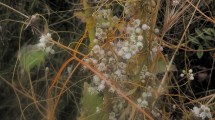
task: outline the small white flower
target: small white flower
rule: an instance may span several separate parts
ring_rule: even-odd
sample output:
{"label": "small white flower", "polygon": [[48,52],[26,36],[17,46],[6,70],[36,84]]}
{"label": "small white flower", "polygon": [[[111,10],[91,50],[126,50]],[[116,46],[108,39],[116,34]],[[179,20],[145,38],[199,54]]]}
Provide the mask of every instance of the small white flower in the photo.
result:
{"label": "small white flower", "polygon": [[47,39],[51,38],[51,34],[49,33],[47,33],[46,37],[47,35]]}
{"label": "small white flower", "polygon": [[206,106],[205,105],[201,105],[200,109],[201,108],[203,110],[205,110]]}
{"label": "small white flower", "polygon": [[48,41],[45,35],[43,35],[41,36],[39,41],[41,42],[39,43],[47,43]]}
{"label": "small white flower", "polygon": [[51,34],[49,33],[45,34],[47,35],[42,35],[40,38],[39,42],[42,43],[47,43],[48,41],[48,40],[52,39],[51,36]]}
{"label": "small white flower", "polygon": [[135,19],[132,23],[132,25],[136,28],[139,26],[141,21],[139,19]]}
{"label": "small white flower", "polygon": [[103,57],[105,58],[102,58],[101,62],[104,63],[108,62],[107,61],[107,58]]}
{"label": "small white flower", "polygon": [[114,90],[111,86],[109,90],[109,91],[113,93],[115,92],[115,88]]}
{"label": "small white flower", "polygon": [[124,52],[125,53],[122,49],[120,50],[119,50],[117,54],[120,56],[123,56]]}
{"label": "small white flower", "polygon": [[136,54],[138,50],[139,49],[137,45],[132,45],[130,48],[130,53],[131,51],[132,55]]}
{"label": "small white flower", "polygon": [[109,45],[114,46],[114,43],[112,42],[109,43],[111,44]]}
{"label": "small white flower", "polygon": [[149,96],[147,94],[145,91],[144,93],[143,91],[142,96],[144,99]]}
{"label": "small white flower", "polygon": [[182,73],[181,72],[180,77],[184,77],[184,74]]}
{"label": "small white flower", "polygon": [[137,100],[137,103],[141,103],[142,101],[141,97],[140,99],[139,97]]}
{"label": "small white flower", "polygon": [[130,44],[134,45],[135,43],[136,45],[136,40],[132,39],[134,40],[130,40]]}
{"label": "small white flower", "polygon": [[94,43],[98,43],[98,39],[94,39],[94,41],[93,39]]}
{"label": "small white flower", "polygon": [[157,51],[157,47],[153,47],[152,50],[152,52],[156,53]]}
{"label": "small white flower", "polygon": [[136,36],[137,35],[133,34],[132,35],[131,34],[129,38],[131,39],[129,40],[135,40]]}
{"label": "small white flower", "polygon": [[50,53],[53,54],[55,54],[55,50],[53,49],[51,49]]}
{"label": "small white flower", "polygon": [[116,16],[115,15],[112,19],[113,22],[115,23],[119,23],[120,19]]}
{"label": "small white flower", "polygon": [[124,13],[128,15],[129,15],[131,11],[129,10],[131,9],[124,9]]}
{"label": "small white flower", "polygon": [[163,47],[161,46],[159,47],[160,51],[163,51]]}
{"label": "small white flower", "polygon": [[146,72],[145,74],[146,76],[150,76],[150,72]]}
{"label": "small white flower", "polygon": [[129,47],[125,47],[127,46],[123,47],[122,49],[124,52],[128,52],[129,51]]}
{"label": "small white flower", "polygon": [[147,82],[145,80],[141,80],[142,84],[143,83]]}
{"label": "small white flower", "polygon": [[46,45],[46,43],[42,42],[39,43],[35,45],[40,49],[45,49]]}
{"label": "small white flower", "polygon": [[100,71],[105,71],[106,69],[106,65],[105,64],[101,62],[100,64],[99,62],[97,69]]}
{"label": "small white flower", "polygon": [[131,53],[125,53],[124,59],[125,58],[126,59],[130,59],[131,57]]}
{"label": "small white flower", "polygon": [[110,57],[108,61],[109,64],[113,64],[116,60],[112,57]]}
{"label": "small white flower", "polygon": [[116,116],[115,112],[111,112],[110,114],[109,112],[109,120],[117,120],[116,117]]}
{"label": "small white flower", "polygon": [[117,41],[116,47],[118,47],[119,48],[123,46],[123,42],[119,41],[118,43]]}
{"label": "small white flower", "polygon": [[100,36],[97,37],[102,40],[104,42],[105,39],[107,39],[107,35],[104,31]]}
{"label": "small white flower", "polygon": [[125,63],[121,62],[118,64],[121,69],[125,69],[127,65]]}
{"label": "small white flower", "polygon": [[183,71],[181,72],[185,74],[187,72],[185,70],[181,70]]}
{"label": "small white flower", "polygon": [[141,42],[137,42],[137,46],[138,50],[141,50],[143,47],[143,43]]}
{"label": "small white flower", "polygon": [[99,85],[100,83],[100,78],[96,75],[93,76],[93,82],[96,84],[94,85]]}
{"label": "small white flower", "polygon": [[151,92],[147,92],[147,96],[150,97],[152,96],[152,93]]}
{"label": "small white flower", "polygon": [[156,29],[154,30],[157,35],[159,33],[159,29],[158,28],[154,28]]}
{"label": "small white flower", "polygon": [[177,6],[180,2],[180,0],[173,0],[172,2],[172,6]]}
{"label": "small white flower", "polygon": [[207,116],[205,112],[201,112],[199,115],[200,118],[201,116],[202,120],[206,120],[205,119]]}
{"label": "small white flower", "polygon": [[188,72],[191,73],[194,71],[191,69],[190,68]]}
{"label": "small white flower", "polygon": [[143,24],[142,27],[143,30],[149,30],[150,28],[147,24]]}
{"label": "small white flower", "polygon": [[100,46],[99,45],[95,45],[92,49],[95,54],[97,54],[100,50]]}
{"label": "small white flower", "polygon": [[125,7],[131,6],[130,2],[126,2],[125,5]]}
{"label": "small white flower", "polygon": [[205,105],[201,105],[201,107],[199,108],[195,106],[194,106],[192,110],[193,114],[197,117],[201,117],[202,119],[203,120],[206,118],[210,118],[208,119],[212,118],[212,115],[210,111],[210,108],[206,107]]}
{"label": "small white flower", "polygon": [[129,45],[129,43],[130,42],[127,41],[123,42],[123,46],[126,47],[130,46]]}
{"label": "small white flower", "polygon": [[108,56],[111,56],[112,54],[111,50],[110,52],[109,50],[107,53]]}
{"label": "small white flower", "polygon": [[105,84],[105,81],[103,80],[102,79],[101,84]]}
{"label": "small white flower", "polygon": [[90,92],[92,94],[96,94],[97,92],[96,88],[94,87],[88,87],[88,92]]}
{"label": "small white flower", "polygon": [[145,100],[144,100],[140,103],[140,107],[144,108],[148,106],[148,102]]}
{"label": "small white flower", "polygon": [[72,72],[73,67],[72,66],[68,66],[67,69],[67,71],[70,75],[71,70]]}
{"label": "small white flower", "polygon": [[46,53],[50,53],[52,49],[51,47],[46,47],[45,50]]}
{"label": "small white flower", "polygon": [[105,85],[103,84],[101,84],[99,85],[97,90],[99,91],[103,91],[105,87]]}
{"label": "small white flower", "polygon": [[141,27],[140,29],[139,27],[135,29],[135,32],[139,34],[141,31]]}
{"label": "small white flower", "polygon": [[131,34],[135,32],[135,28],[133,27],[128,26],[126,30],[127,34]]}
{"label": "small white flower", "polygon": [[99,61],[93,58],[90,58],[90,60],[91,60],[93,64],[97,64],[98,62]]}
{"label": "small white flower", "polygon": [[103,31],[101,28],[96,28],[96,33],[94,34],[98,37],[102,35]]}
{"label": "small white flower", "polygon": [[102,23],[102,28],[106,28],[110,27],[110,22],[104,22],[106,23]]}
{"label": "small white flower", "polygon": [[191,80],[194,80],[194,77],[192,76],[191,75],[189,79]]}
{"label": "small white flower", "polygon": [[151,112],[155,117],[159,117],[160,115],[160,113],[153,110]]}
{"label": "small white flower", "polygon": [[172,106],[174,110],[176,109],[176,105],[175,104]]}
{"label": "small white flower", "polygon": [[120,70],[119,70],[117,70],[113,73],[116,74],[119,78],[122,74]]}
{"label": "small white flower", "polygon": [[103,58],[105,54],[105,52],[102,48],[99,52],[100,57]]}
{"label": "small white flower", "polygon": [[96,113],[98,113],[102,110],[101,109],[100,107],[96,107]]}
{"label": "small white flower", "polygon": [[143,40],[143,36],[141,35],[140,34],[137,38],[138,41],[142,42]]}

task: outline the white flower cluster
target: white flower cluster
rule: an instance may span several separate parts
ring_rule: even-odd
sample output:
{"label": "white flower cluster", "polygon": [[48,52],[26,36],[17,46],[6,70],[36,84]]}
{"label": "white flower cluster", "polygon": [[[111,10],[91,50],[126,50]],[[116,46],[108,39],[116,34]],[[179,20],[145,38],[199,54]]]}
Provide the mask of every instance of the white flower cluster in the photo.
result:
{"label": "white flower cluster", "polygon": [[109,120],[117,120],[116,115],[114,112],[110,112],[109,115]]}
{"label": "white flower cluster", "polygon": [[67,71],[68,75],[72,72],[73,66],[74,65],[70,65],[67,67]]}
{"label": "white flower cluster", "polygon": [[[97,39],[94,39],[95,44],[96,43],[99,42],[100,39],[103,43],[104,41],[107,37],[106,31],[105,33],[104,30],[101,28],[97,27],[96,30],[95,37],[96,35]],[[99,39],[99,40],[98,41],[98,39]]]}
{"label": "white flower cluster", "polygon": [[172,6],[177,6],[180,2],[180,0],[173,0],[172,2]]}
{"label": "white flower cluster", "polygon": [[[108,78],[108,77],[116,78],[125,79],[125,72],[126,64],[119,61],[117,65],[116,57],[114,55],[113,51],[110,50],[106,48],[101,47],[106,41],[108,32],[110,27],[110,24],[113,19],[118,19],[116,16],[112,17],[110,17],[111,11],[110,9],[103,9],[97,12],[100,13],[96,17],[98,20],[103,22],[98,22],[96,26],[95,38],[94,41],[95,45],[93,47],[91,52],[90,53],[90,57],[89,59],[85,59],[84,61],[90,64],[94,65],[95,68]],[[98,77],[94,76],[93,79],[94,89],[91,88],[90,90],[93,94],[95,91],[93,90],[102,91],[103,91],[105,87],[105,83],[104,81],[99,79]],[[113,45],[115,44],[111,42],[112,47],[116,47]],[[113,88],[112,91],[114,92]]]}
{"label": "white flower cluster", "polygon": [[152,96],[152,93],[150,92],[143,92],[141,97],[137,99],[137,105],[141,107],[141,108],[145,108],[148,107],[148,103],[147,98]]}
{"label": "white flower cluster", "polygon": [[[93,66],[109,80],[113,80],[115,86],[126,91],[130,91],[130,88],[123,84],[116,84],[123,82],[118,82],[118,80],[122,81],[124,80],[128,80],[128,63],[131,63],[132,57],[139,53],[143,48],[146,42],[143,36],[144,33],[151,29],[149,25],[145,24],[142,24],[140,19],[133,19],[127,23],[123,24],[122,27],[126,29],[123,31],[123,35],[119,35],[116,33],[118,39],[114,40],[108,36],[113,34],[113,30],[111,27],[115,28],[114,24],[120,21],[116,16],[112,17],[110,9],[102,9],[95,13],[99,15],[95,16],[97,21],[95,32],[94,46],[93,46],[88,58],[83,61]],[[109,120],[117,120],[121,113],[123,109],[127,108],[127,102],[123,99],[111,99],[112,108],[109,114]],[[91,94],[98,93],[103,91],[107,89],[107,86],[105,86],[105,81],[100,78],[95,74],[92,78],[91,85],[88,89]],[[143,92],[140,98],[137,99],[137,103],[141,108],[145,108],[150,106],[150,102],[149,100],[152,96],[152,92]],[[148,73],[147,66],[143,66],[140,75],[140,79],[143,84],[146,79],[150,81],[153,76],[149,71]],[[126,2],[124,13],[131,15],[132,7],[131,2]],[[152,51],[157,54],[157,51],[162,51],[162,47],[157,44],[153,46]],[[114,89],[110,87],[109,90],[114,93]],[[152,87],[148,86],[147,91],[152,91],[148,89]],[[159,115],[155,110],[154,113],[155,115]],[[158,32],[159,30],[154,31]]]}
{"label": "white flower cluster", "polygon": [[151,58],[152,60],[157,56],[158,52],[162,52],[163,51],[163,47],[157,42],[159,41],[153,41],[152,44],[152,48],[150,52]]}
{"label": "white flower cluster", "polygon": [[150,74],[152,73],[148,72],[147,66],[144,65],[141,71],[140,76],[140,81],[143,83],[145,83],[145,79],[146,79],[153,76]]}
{"label": "white flower cluster", "polygon": [[212,117],[212,115],[210,111],[210,108],[205,106],[206,105],[201,105],[201,107],[199,108],[195,106],[193,107],[192,112],[196,117],[199,117],[203,119],[201,120],[205,120],[207,118],[211,119]]}
{"label": "white flower cluster", "polygon": [[117,54],[119,56],[126,60],[130,59],[132,56],[141,50],[142,50],[143,46],[143,42],[142,29],[139,27],[141,22],[139,19],[134,19],[132,23],[130,23],[132,24],[127,26],[126,31],[128,35],[128,40],[120,41],[120,39],[116,46],[115,51]]}
{"label": "white flower cluster", "polygon": [[[112,23],[113,19],[116,19],[116,22],[120,20],[115,16],[113,17],[112,18],[110,9],[101,9],[101,10],[97,12],[99,13],[96,17],[96,19],[101,22],[97,22],[95,36],[94,42],[95,44],[93,47],[88,59],[85,59],[85,62],[94,65],[95,68],[102,73],[112,80],[127,80],[126,69],[128,60],[132,58],[132,57],[143,49],[143,43],[144,39],[142,35],[144,31],[148,30],[151,28],[146,24],[142,25],[140,20],[138,19],[133,19],[126,27],[126,34],[127,38],[123,39],[119,38],[113,42],[109,42],[110,47],[108,48],[106,47],[102,47],[103,44],[108,42],[107,39],[108,33],[110,29],[109,28],[111,27],[110,23]],[[94,85],[96,88],[90,91],[98,90],[99,91],[103,91],[105,84],[101,84],[102,82],[98,83],[93,80]],[[111,88],[110,87],[110,91],[114,92],[115,91]]]}
{"label": "white flower cluster", "polygon": [[98,85],[97,90],[99,91],[103,91],[105,87],[105,81],[100,79],[97,75],[94,75],[93,78],[93,82],[97,87]]}
{"label": "white flower cluster", "polygon": [[114,106],[113,104],[112,110],[109,114],[109,120],[117,120],[117,118],[120,114],[123,109],[125,108],[126,102],[124,99],[116,99],[118,100],[114,101]]}
{"label": "white flower cluster", "polygon": [[157,28],[155,28],[154,32],[157,34],[161,31]]}
{"label": "white flower cluster", "polygon": [[96,88],[94,87],[88,87],[88,92],[91,94],[98,94],[98,92]]}
{"label": "white flower cluster", "polygon": [[97,75],[94,75],[93,78],[93,82],[92,80],[93,84],[93,87],[89,87],[88,90],[91,94],[97,94],[99,92],[103,91],[105,88],[105,81],[100,79]]}
{"label": "white flower cluster", "polygon": [[101,112],[101,108],[100,107],[96,107],[96,113],[100,113]]}
{"label": "white flower cluster", "polygon": [[52,49],[52,45],[48,45],[50,39],[51,41],[52,39],[51,34],[49,33],[45,34],[47,35],[42,35],[40,38],[39,43],[36,44],[37,48],[40,49],[45,50],[46,53],[50,53],[53,54],[56,52]]}
{"label": "white flower cluster", "polygon": [[189,80],[194,80],[193,70],[191,69],[190,68],[187,74],[185,70],[182,70],[182,74],[181,72],[180,77],[184,77],[186,74]]}
{"label": "white flower cluster", "polygon": [[162,115],[158,112],[154,110],[153,110],[150,112],[154,115],[153,116],[158,118],[158,117]]}
{"label": "white flower cluster", "polygon": [[125,15],[128,17],[132,16],[134,14],[132,12],[133,8],[130,2],[126,2],[125,4],[124,11]]}
{"label": "white flower cluster", "polygon": [[99,19],[103,18],[107,19],[111,14],[111,9],[102,9],[98,11],[98,15],[96,16],[98,20]]}

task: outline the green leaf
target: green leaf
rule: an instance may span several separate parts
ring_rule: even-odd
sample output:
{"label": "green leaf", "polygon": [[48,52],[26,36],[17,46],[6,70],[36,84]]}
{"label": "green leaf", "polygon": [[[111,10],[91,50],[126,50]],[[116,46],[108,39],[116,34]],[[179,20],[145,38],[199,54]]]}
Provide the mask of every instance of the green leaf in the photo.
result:
{"label": "green leaf", "polygon": [[[81,114],[81,116],[76,120],[107,120],[107,115],[105,111],[103,109],[103,97],[98,95],[99,94],[91,94],[88,90],[90,86],[89,84],[85,82],[84,85],[83,95],[81,103],[82,104],[81,111],[82,109]],[[96,112],[97,108],[98,106],[101,110],[100,112]]]}
{"label": "green leaf", "polygon": [[202,31],[197,28],[198,29],[195,29],[196,34],[199,36],[200,36],[204,33]]}
{"label": "green leaf", "polygon": [[211,35],[211,28],[206,28],[202,30],[204,31],[204,33],[208,34],[206,35]]}
{"label": "green leaf", "polygon": [[213,40],[213,37],[211,36],[204,36],[204,39],[207,40]]}
{"label": "green leaf", "polygon": [[[197,56],[200,60],[202,58],[203,54],[203,53],[204,52],[201,51],[197,52]],[[198,48],[198,50],[203,50],[203,46],[200,45]]]}
{"label": "green leaf", "polygon": [[215,34],[215,29],[213,28],[209,28],[210,30],[213,34],[214,36]]}
{"label": "green leaf", "polygon": [[201,43],[199,41],[196,37],[188,36],[188,39],[193,43],[198,45],[199,44]]}
{"label": "green leaf", "polygon": [[158,73],[162,73],[166,72],[166,68],[167,64],[162,60],[160,59],[155,62],[157,62],[155,67],[155,71],[153,71],[157,74]]}
{"label": "green leaf", "polygon": [[24,68],[27,72],[30,72],[31,69],[37,66],[41,65],[41,62],[42,64],[45,60],[45,51],[34,48],[36,47],[32,45],[29,45],[29,46],[22,48],[20,57],[20,67]]}

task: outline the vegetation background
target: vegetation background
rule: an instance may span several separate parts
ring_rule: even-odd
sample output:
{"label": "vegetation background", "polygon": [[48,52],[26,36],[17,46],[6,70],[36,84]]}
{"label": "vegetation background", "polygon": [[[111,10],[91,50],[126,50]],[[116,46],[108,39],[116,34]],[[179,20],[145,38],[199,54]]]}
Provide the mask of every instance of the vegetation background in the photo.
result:
{"label": "vegetation background", "polygon": [[[76,50],[86,54],[89,50],[89,39],[87,38],[80,43],[81,38],[86,32],[86,24],[83,17],[78,12],[83,11],[83,3],[79,0],[0,0],[0,117],[1,120],[13,120],[18,119],[35,120],[48,119],[52,120],[51,116],[53,113],[57,120],[76,120],[76,117],[81,115],[80,110],[80,103],[83,90],[83,82],[92,77],[93,73],[84,71],[83,67],[79,67],[69,79],[71,81],[67,81],[69,74],[68,69],[73,67],[79,63],[74,61],[69,63],[67,68],[62,70],[61,76],[58,75],[62,67],[71,56],[72,52],[64,48],[65,46],[74,50],[79,43],[83,45]],[[177,69],[171,72],[171,80],[168,89],[168,93],[161,97],[163,102],[166,116],[169,116],[169,119],[179,119],[182,115],[185,119],[189,119],[189,110],[197,103],[206,103],[214,97],[215,82],[214,65],[215,55],[214,51],[215,45],[215,0],[199,0],[201,1],[198,7],[198,11],[195,13],[194,18],[185,34],[186,46],[181,46],[173,62]],[[46,31],[47,26],[53,34],[53,39],[58,41],[57,45],[53,47],[55,54],[49,55],[44,59],[40,59],[42,63],[28,71],[23,71],[20,66],[20,61],[19,56],[24,54],[19,50],[30,51],[34,48],[27,45],[32,45],[37,43],[42,33]],[[163,36],[164,48],[164,54],[171,58],[180,39],[183,34],[190,17],[195,7],[190,7],[183,11],[182,17],[178,18],[176,13],[176,21]],[[47,93],[52,86],[52,81],[58,76],[58,85],[54,87],[54,93],[61,96],[57,104],[55,112],[46,113],[51,110],[47,106],[50,104],[54,106],[52,101],[47,100]],[[158,14],[156,26],[165,32],[165,28],[163,24],[165,16],[166,2],[161,0],[161,7]],[[190,83],[184,82],[180,75],[184,69],[188,70],[190,69],[194,70],[195,80]],[[30,22],[30,17],[37,13],[45,18],[34,22]],[[60,92],[66,82],[68,82],[66,88],[64,95]],[[210,103],[212,114],[214,114],[214,100]],[[121,11],[121,6],[114,10],[115,14]],[[39,58],[39,56],[32,56],[29,59]],[[179,104],[176,109],[171,106]],[[180,0],[186,2],[190,0]],[[190,100],[191,98],[195,98],[195,100]],[[32,29],[33,26],[37,29]],[[63,48],[61,45],[65,45]]]}

